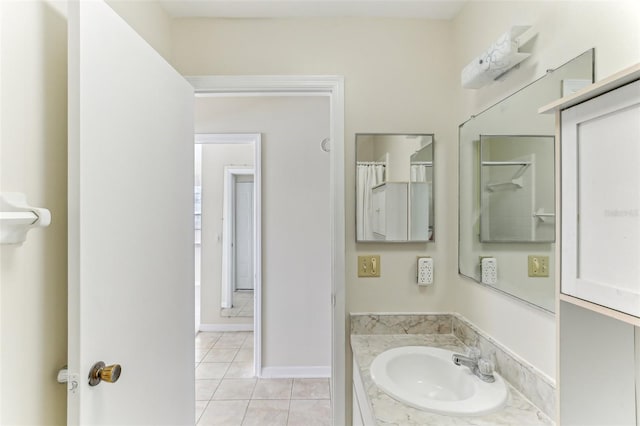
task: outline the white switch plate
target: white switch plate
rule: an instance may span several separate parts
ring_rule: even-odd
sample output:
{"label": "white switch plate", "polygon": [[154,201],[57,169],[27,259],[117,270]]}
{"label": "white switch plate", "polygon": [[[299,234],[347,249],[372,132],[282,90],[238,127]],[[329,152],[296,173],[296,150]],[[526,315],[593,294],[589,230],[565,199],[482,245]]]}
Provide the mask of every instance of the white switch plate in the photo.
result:
{"label": "white switch plate", "polygon": [[497,277],[498,273],[497,268],[497,259],[493,257],[485,257],[481,259],[481,282],[485,284],[497,284]]}
{"label": "white switch plate", "polygon": [[419,257],[417,264],[417,281],[419,285],[426,285],[433,284],[434,266],[432,257]]}

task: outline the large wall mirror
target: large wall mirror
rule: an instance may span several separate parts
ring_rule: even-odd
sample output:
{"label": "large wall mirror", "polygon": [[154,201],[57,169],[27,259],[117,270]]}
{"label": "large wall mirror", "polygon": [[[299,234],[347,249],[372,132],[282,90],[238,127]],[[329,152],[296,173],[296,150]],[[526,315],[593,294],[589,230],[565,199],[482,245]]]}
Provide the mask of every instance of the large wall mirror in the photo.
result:
{"label": "large wall mirror", "polygon": [[358,242],[423,242],[434,241],[433,175],[433,156],[434,134],[356,134],[356,238]]}
{"label": "large wall mirror", "polygon": [[593,82],[593,62],[594,54],[592,49],[563,65],[460,125],[459,130],[459,272],[463,275],[550,312],[554,312],[555,238],[555,116],[547,114],[538,114],[538,108],[554,100],[571,93]]}

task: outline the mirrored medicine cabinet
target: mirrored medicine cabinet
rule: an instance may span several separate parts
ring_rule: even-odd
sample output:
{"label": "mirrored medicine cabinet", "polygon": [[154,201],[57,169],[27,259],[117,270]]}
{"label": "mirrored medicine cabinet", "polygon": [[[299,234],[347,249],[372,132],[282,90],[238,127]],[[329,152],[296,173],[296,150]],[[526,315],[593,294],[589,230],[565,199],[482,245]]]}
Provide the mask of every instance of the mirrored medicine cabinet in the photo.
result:
{"label": "mirrored medicine cabinet", "polygon": [[[459,127],[459,273],[478,282],[550,312],[555,309],[555,198],[555,116],[548,114],[538,114],[538,108],[593,83],[594,53],[593,48],[556,69],[463,123]],[[482,270],[483,258],[492,261],[485,264],[485,274]],[[546,261],[546,266],[541,269],[540,262]],[[495,265],[498,274],[491,273]]]}
{"label": "mirrored medicine cabinet", "polygon": [[356,242],[430,242],[434,240],[433,172],[434,146],[434,134],[369,134],[361,133],[356,135]]}

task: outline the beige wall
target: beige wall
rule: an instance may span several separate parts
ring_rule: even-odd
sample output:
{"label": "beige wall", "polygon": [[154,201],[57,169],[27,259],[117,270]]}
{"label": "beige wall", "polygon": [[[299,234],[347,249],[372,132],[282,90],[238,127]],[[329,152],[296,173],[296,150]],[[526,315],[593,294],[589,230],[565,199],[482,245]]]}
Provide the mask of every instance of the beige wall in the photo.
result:
{"label": "beige wall", "polygon": [[[526,49],[533,54],[517,70],[507,75],[505,79],[479,90],[463,90],[457,82],[452,98],[457,101],[455,110],[456,125],[524,85],[543,75],[546,69],[555,68],[592,47],[596,48],[596,80],[601,79],[640,60],[640,32],[637,25],[640,20],[640,3],[633,1],[615,1],[611,2],[468,2],[453,23],[453,53],[455,60],[454,68],[457,76],[462,68],[513,24],[532,24],[539,34]],[[516,353],[553,378],[556,374],[555,355],[555,317],[464,279],[453,276],[451,286],[456,295],[454,308]],[[456,171],[451,169],[445,178],[452,183],[457,181]]]}
{"label": "beige wall", "polygon": [[[446,101],[454,88],[455,72],[451,66],[449,48],[442,41],[450,38],[449,25],[444,21],[377,19],[291,19],[249,20],[179,19],[174,21],[173,61],[178,70],[186,75],[205,74],[339,74],[345,77],[346,129],[345,133],[347,253],[347,311],[418,311],[446,309],[445,261],[444,253],[448,250],[455,254],[455,237],[448,230],[455,230],[456,224],[446,212],[455,208],[455,192],[447,191],[449,184],[438,175],[436,179],[437,193],[442,194],[436,213],[437,244],[403,245],[355,244],[355,132],[395,133],[400,132],[435,133],[436,173],[443,173],[445,169],[455,169],[456,160],[447,147],[456,143],[451,104]],[[419,289],[415,284],[415,256],[427,250],[436,259],[436,286]],[[356,274],[356,257],[357,253],[381,253],[382,278],[377,279],[357,279]]]}
{"label": "beige wall", "polygon": [[66,388],[55,381],[57,370],[66,364],[67,293],[66,254],[66,166],[67,30],[64,4],[33,2],[2,2],[1,6],[1,126],[0,191],[25,192],[28,202],[35,206],[48,208],[53,216],[49,228],[31,230],[22,246],[0,246],[0,423],[8,425],[63,424],[66,418]]}
{"label": "beige wall", "polygon": [[108,5],[117,13],[152,47],[162,56],[168,60],[170,56],[171,46],[171,18],[163,8],[155,1],[129,0],[105,0]]}
{"label": "beige wall", "polygon": [[[321,150],[320,143],[329,133],[329,97],[226,97],[198,98],[196,102],[196,133],[262,133],[262,143],[262,368],[329,367],[331,361],[330,270],[329,154]],[[203,269],[202,297],[204,314],[206,300],[210,298],[205,283],[209,274],[216,272]],[[212,222],[203,217],[203,236],[209,232],[218,233],[219,229],[208,231],[204,228]],[[209,203],[203,191],[203,213]],[[203,244],[203,255],[208,247]]]}
{"label": "beige wall", "polygon": [[389,157],[389,163],[385,170],[385,181],[390,182],[410,182],[410,157],[420,148],[421,138],[408,138],[403,135],[386,135],[376,137],[376,141],[374,145],[374,161],[380,160],[387,153]]}
{"label": "beige wall", "polygon": [[[221,305],[223,213],[224,179],[224,168],[229,165],[238,166],[253,166],[254,150],[251,145],[202,144],[202,186],[201,279],[200,283],[201,287],[201,324],[253,324],[253,317],[224,317],[220,315]],[[201,117],[202,106],[209,98],[199,98],[196,104],[196,117]],[[195,128],[199,128],[197,121]]]}

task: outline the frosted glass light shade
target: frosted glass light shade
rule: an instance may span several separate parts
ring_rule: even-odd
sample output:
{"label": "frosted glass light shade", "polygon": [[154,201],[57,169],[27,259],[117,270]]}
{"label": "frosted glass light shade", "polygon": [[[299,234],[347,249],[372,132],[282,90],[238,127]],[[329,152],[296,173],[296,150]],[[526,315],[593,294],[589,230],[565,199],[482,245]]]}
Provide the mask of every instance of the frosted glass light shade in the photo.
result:
{"label": "frosted glass light shade", "polygon": [[517,38],[531,27],[529,26],[513,26],[510,30],[501,35],[488,49],[468,64],[461,72],[461,83],[463,88],[472,89],[478,89],[488,84],[531,55],[527,53],[521,53],[518,51],[519,45]]}

